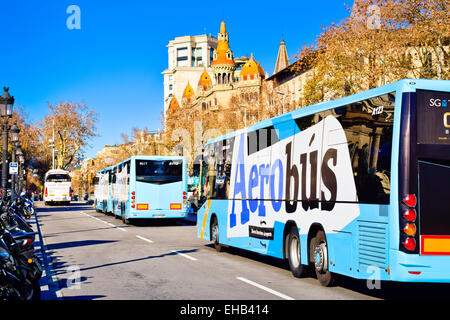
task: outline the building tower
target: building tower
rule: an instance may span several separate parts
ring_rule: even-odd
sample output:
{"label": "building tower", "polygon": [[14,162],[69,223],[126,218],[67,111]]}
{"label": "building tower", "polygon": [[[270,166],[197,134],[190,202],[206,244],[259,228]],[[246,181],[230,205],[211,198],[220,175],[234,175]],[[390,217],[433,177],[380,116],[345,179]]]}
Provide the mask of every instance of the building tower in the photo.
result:
{"label": "building tower", "polygon": [[289,66],[289,59],[287,53],[285,44],[284,40],[281,40],[281,41],[278,53],[276,64],[275,68],[274,73],[275,74]]}
{"label": "building tower", "polygon": [[236,66],[233,58],[233,54],[230,48],[229,43],[229,39],[228,34],[226,31],[225,21],[221,22],[220,32],[218,35],[218,42],[216,50],[214,51],[212,65],[216,85],[230,85],[234,81],[233,77]]}

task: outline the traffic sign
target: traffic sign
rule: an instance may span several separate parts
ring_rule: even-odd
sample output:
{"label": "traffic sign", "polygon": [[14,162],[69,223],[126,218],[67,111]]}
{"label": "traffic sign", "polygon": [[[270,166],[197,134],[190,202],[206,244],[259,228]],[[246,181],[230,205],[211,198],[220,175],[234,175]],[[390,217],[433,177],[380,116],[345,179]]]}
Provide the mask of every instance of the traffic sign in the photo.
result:
{"label": "traffic sign", "polygon": [[18,163],[16,162],[10,162],[9,165],[9,174],[18,174]]}

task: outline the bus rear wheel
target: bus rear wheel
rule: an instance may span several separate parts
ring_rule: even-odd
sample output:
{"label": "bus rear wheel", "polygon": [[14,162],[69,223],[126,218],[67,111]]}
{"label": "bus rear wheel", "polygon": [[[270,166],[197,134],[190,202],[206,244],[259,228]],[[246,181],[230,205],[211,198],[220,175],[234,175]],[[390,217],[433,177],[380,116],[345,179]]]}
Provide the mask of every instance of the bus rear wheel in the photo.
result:
{"label": "bus rear wheel", "polygon": [[314,252],[312,253],[312,257],[314,257],[314,267],[317,278],[322,286],[328,287],[331,286],[335,283],[335,276],[329,270],[329,264],[328,247],[326,238],[325,233],[321,230],[319,230],[316,235],[312,240],[311,238],[312,243],[311,248],[314,248]]}
{"label": "bus rear wheel", "polygon": [[224,247],[219,243],[219,227],[218,222],[216,217],[214,217],[211,226],[211,228],[210,232],[211,238],[214,244],[214,246],[217,252],[221,252],[224,251]]}
{"label": "bus rear wheel", "polygon": [[287,236],[287,253],[289,265],[291,271],[294,277],[300,278],[305,276],[307,272],[307,267],[301,263],[300,246],[300,240],[298,230],[296,226],[292,226]]}

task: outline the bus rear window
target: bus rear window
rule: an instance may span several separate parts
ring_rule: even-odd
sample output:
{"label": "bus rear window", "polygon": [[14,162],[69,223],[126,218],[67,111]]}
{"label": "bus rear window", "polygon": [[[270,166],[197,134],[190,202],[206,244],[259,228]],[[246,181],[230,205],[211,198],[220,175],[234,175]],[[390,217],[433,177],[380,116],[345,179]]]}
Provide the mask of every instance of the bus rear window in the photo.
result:
{"label": "bus rear window", "polygon": [[47,176],[46,182],[70,182],[71,180],[70,176],[66,174],[51,174]]}
{"label": "bus rear window", "polygon": [[450,145],[450,107],[448,107],[448,101],[450,98],[450,92],[444,92],[424,90],[417,90],[416,98],[417,126],[417,143],[422,144],[439,144]]}
{"label": "bus rear window", "polygon": [[136,160],[136,181],[152,183],[169,183],[182,181],[182,167],[183,163],[182,160]]}

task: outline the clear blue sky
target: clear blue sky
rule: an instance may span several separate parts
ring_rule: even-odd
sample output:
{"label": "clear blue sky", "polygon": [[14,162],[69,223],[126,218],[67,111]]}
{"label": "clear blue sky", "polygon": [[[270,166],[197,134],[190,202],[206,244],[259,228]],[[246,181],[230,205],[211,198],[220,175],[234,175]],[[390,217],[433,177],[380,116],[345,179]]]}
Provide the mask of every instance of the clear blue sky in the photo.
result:
{"label": "clear blue sky", "polygon": [[[121,133],[129,134],[134,126],[154,130],[160,129],[160,115],[163,108],[163,77],[161,73],[168,66],[167,47],[168,42],[178,36],[206,34],[217,36],[222,19],[226,22],[232,51],[236,57],[253,54],[266,72],[273,73],[280,40],[285,39],[289,57],[293,57],[304,44],[311,44],[321,31],[321,26],[328,26],[333,22],[338,22],[348,15],[344,3],[351,6],[353,0],[291,1],[209,1],[205,2],[132,0],[124,1],[76,0],[16,0],[2,2],[0,24],[2,47],[0,51],[0,87],[9,86],[11,94],[15,96],[15,104],[23,107],[30,120],[39,121],[48,113],[47,104],[65,101],[85,103],[99,114],[98,132],[101,136],[93,139],[86,151],[86,156],[94,156],[105,145],[121,143]],[[65,12],[72,3],[81,8],[81,30],[69,30],[65,24],[70,15]]]}

